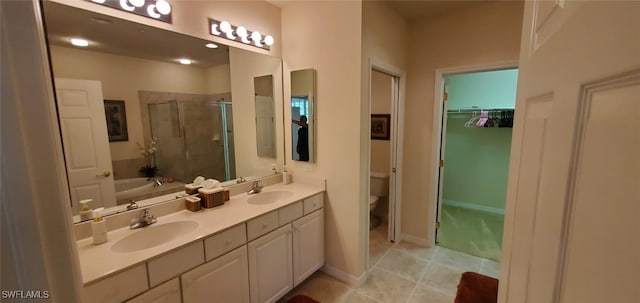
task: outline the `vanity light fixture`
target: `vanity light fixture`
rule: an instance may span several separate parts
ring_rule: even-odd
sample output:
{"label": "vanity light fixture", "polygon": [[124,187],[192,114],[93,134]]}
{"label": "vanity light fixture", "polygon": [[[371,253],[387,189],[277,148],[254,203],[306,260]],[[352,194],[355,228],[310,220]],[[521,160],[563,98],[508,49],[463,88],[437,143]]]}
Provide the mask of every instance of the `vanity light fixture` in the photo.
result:
{"label": "vanity light fixture", "polygon": [[72,45],[80,47],[86,47],[90,44],[89,43],[86,39],[78,38],[71,38],[70,41]]}
{"label": "vanity light fixture", "polygon": [[210,42],[206,44],[205,43],[205,47],[212,49],[218,48],[218,45],[214,43]]}
{"label": "vanity light fixture", "polygon": [[84,0],[99,4],[123,11],[124,11],[151,18],[157,20],[163,21],[168,23],[172,23],[172,16],[171,14],[172,8],[170,4],[167,0]]}
{"label": "vanity light fixture", "polygon": [[249,31],[243,26],[233,26],[227,21],[220,21],[212,19],[209,19],[210,32],[212,35],[254,46],[264,49],[269,50],[271,45],[274,43],[274,38],[269,35],[264,35],[257,31]]}

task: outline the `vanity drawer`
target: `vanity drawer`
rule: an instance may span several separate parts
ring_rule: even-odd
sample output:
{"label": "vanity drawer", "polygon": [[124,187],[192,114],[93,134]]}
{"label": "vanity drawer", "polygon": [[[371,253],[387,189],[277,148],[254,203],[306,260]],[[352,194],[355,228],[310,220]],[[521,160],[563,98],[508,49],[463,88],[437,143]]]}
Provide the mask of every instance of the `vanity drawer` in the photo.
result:
{"label": "vanity drawer", "polygon": [[303,216],[303,202],[299,201],[284,207],[278,210],[279,224],[281,226]]}
{"label": "vanity drawer", "polygon": [[82,296],[84,302],[103,302],[107,303],[112,302],[121,302],[143,292],[149,288],[147,281],[147,277],[145,264],[141,264],[132,268],[85,287]]}
{"label": "vanity drawer", "polygon": [[247,242],[246,235],[246,227],[244,223],[237,225],[208,238],[204,241],[206,260],[207,262],[216,258],[235,248],[236,248]]}
{"label": "vanity drawer", "polygon": [[273,211],[253,219],[247,222],[247,230],[248,240],[250,241],[259,237],[275,229],[279,226],[278,223],[278,211]]}
{"label": "vanity drawer", "polygon": [[179,278],[175,278],[158,286],[126,302],[129,303],[153,303],[157,302],[170,303],[181,303],[181,296]]}
{"label": "vanity drawer", "polygon": [[204,256],[203,241],[198,241],[178,249],[161,256],[149,262],[148,263],[149,280],[151,287],[153,287],[203,263],[205,258]]}
{"label": "vanity drawer", "polygon": [[323,207],[323,201],[324,195],[325,194],[321,193],[314,196],[304,199],[304,215],[307,215]]}

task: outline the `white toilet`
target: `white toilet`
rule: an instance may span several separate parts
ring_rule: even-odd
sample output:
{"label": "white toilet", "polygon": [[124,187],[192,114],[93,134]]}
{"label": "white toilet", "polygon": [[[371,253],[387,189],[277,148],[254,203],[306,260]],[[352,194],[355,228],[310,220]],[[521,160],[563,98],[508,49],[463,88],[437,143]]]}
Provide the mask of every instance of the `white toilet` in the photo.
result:
{"label": "white toilet", "polygon": [[370,213],[371,215],[378,202],[388,195],[389,187],[389,177],[388,173],[378,172],[370,172],[370,198],[369,196]]}

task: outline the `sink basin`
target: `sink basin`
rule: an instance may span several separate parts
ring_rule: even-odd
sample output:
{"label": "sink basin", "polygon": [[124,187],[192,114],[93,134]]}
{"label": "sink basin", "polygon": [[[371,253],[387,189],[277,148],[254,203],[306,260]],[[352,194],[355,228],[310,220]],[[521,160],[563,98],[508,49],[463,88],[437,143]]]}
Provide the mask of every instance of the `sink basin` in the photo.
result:
{"label": "sink basin", "polygon": [[250,204],[268,204],[280,201],[285,198],[291,195],[292,193],[288,191],[271,191],[269,192],[264,192],[255,194],[246,201]]}
{"label": "sink basin", "polygon": [[111,248],[112,251],[118,253],[126,253],[151,248],[166,243],[194,230],[198,227],[198,223],[194,221],[175,221],[177,222],[158,223],[132,231],[133,233],[117,241]]}

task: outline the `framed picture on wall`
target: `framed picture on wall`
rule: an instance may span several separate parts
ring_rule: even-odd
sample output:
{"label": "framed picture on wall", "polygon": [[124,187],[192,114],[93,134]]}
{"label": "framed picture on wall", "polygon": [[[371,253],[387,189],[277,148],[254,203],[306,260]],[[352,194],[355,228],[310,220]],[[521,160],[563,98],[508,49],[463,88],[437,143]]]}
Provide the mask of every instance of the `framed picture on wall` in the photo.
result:
{"label": "framed picture on wall", "polygon": [[371,114],[371,139],[376,140],[390,140],[390,120],[391,114]]}
{"label": "framed picture on wall", "polygon": [[104,105],[107,128],[109,142],[120,141],[128,141],[128,133],[126,117],[125,101],[121,100],[104,100]]}

